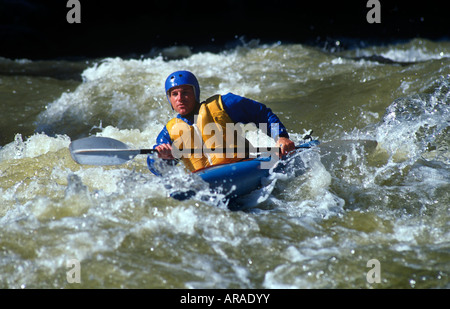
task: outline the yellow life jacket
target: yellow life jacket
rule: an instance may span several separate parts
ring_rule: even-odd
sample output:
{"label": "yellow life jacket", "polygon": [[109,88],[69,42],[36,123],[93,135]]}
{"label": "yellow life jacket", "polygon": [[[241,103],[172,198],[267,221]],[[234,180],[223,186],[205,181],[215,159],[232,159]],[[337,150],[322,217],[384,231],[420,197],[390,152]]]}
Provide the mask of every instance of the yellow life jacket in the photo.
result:
{"label": "yellow life jacket", "polygon": [[[193,125],[190,125],[181,119],[177,118],[173,118],[167,123],[166,127],[173,143],[172,148],[175,157],[180,157],[176,155],[179,149],[181,152],[181,159],[187,168],[191,171],[217,164],[230,163],[240,161],[245,157],[243,153],[236,153],[237,146],[244,147],[238,141],[237,131],[233,130],[233,136],[227,136],[227,123],[229,128],[233,128],[234,123],[224,109],[221,95],[215,95],[201,104]],[[209,152],[200,151],[203,149],[215,149]],[[188,149],[193,149],[198,150],[194,153],[190,153]],[[222,151],[227,148],[227,152]]]}

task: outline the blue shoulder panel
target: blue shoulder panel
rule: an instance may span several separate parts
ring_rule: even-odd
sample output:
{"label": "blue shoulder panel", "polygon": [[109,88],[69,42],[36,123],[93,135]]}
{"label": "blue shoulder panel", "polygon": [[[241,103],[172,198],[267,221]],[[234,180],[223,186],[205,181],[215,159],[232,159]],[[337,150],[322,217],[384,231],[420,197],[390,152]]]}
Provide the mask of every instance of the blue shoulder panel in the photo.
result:
{"label": "blue shoulder panel", "polygon": [[267,123],[267,134],[275,139],[278,137],[289,137],[289,136],[285,127],[277,116],[272,111],[272,110],[265,105],[256,101],[230,93],[222,96],[222,100],[225,110],[234,122],[240,122],[244,124],[253,123],[258,126],[263,123]]}

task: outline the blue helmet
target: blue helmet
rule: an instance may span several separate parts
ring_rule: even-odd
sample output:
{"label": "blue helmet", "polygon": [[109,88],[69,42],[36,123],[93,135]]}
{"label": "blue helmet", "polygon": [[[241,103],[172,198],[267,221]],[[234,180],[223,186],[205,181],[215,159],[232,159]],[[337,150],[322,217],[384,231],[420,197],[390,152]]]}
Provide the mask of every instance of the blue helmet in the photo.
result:
{"label": "blue helmet", "polygon": [[[169,100],[168,92],[170,89],[176,86],[187,85],[191,85],[194,89],[194,91],[197,103],[200,103],[200,89],[198,81],[194,74],[188,71],[176,71],[169,75],[166,80],[165,85],[165,89],[167,97]],[[170,99],[169,102],[170,104]]]}

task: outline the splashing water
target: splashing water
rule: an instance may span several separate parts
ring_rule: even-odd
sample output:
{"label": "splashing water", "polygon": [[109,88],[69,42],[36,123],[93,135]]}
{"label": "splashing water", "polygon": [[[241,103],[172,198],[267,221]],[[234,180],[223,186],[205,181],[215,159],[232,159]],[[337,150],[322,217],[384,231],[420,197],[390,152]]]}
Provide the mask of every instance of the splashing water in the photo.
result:
{"label": "splashing water", "polygon": [[[28,102],[34,132],[7,114],[6,127],[12,138],[0,148],[0,287],[5,288],[308,288],[449,288],[449,235],[450,175],[449,164],[450,44],[414,40],[406,44],[350,50],[331,53],[301,44],[247,45],[219,53],[195,53],[181,60],[164,61],[161,57],[145,59],[106,59],[90,64],[83,70],[81,82],[35,79],[25,80],[1,78],[2,85],[32,95],[38,88],[49,95]],[[179,69],[187,69],[196,73],[202,86],[202,100],[216,93],[233,92],[265,103],[281,118],[295,141],[300,142],[303,131],[310,128],[323,143],[347,140],[377,140],[375,151],[355,142],[329,152],[310,150],[300,153],[295,159],[305,167],[300,175],[291,170],[251,197],[246,211],[231,211],[197,179],[192,177],[180,166],[173,167],[171,173],[160,179],[147,170],[145,157],[138,157],[123,166],[97,167],[76,165],[67,149],[70,141],[90,134],[115,138],[135,148],[150,148],[162,127],[173,115],[164,94],[163,81],[168,74]],[[167,197],[173,187],[198,188],[198,195],[189,200],[179,201]],[[81,268],[81,283],[68,283],[66,262],[77,258]],[[381,265],[381,283],[369,283],[367,261],[377,259]],[[23,111],[21,100],[11,104]],[[251,132],[252,141],[264,143]]]}

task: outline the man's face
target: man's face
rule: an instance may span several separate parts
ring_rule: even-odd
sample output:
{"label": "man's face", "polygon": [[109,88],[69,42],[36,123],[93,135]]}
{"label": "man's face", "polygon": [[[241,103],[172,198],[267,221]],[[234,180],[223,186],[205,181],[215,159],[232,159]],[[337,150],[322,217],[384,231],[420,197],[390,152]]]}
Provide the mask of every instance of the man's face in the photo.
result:
{"label": "man's face", "polygon": [[169,92],[169,99],[173,108],[177,112],[181,115],[186,115],[193,111],[196,104],[195,94],[192,86],[186,85],[178,86],[172,88]]}

